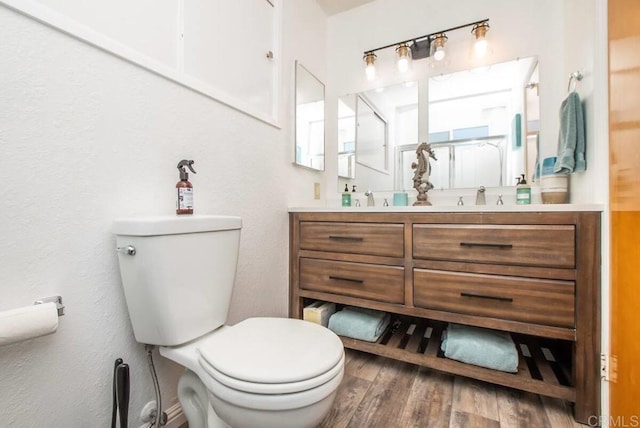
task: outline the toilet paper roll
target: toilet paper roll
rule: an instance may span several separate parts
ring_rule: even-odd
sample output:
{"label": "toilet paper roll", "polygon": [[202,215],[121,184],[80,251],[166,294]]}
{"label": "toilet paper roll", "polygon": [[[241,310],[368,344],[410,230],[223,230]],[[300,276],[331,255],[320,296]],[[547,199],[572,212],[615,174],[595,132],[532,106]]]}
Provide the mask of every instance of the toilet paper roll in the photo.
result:
{"label": "toilet paper roll", "polygon": [[47,335],[55,332],[58,325],[58,314],[56,304],[52,302],[41,304],[0,312],[0,346],[3,346],[37,337]]}

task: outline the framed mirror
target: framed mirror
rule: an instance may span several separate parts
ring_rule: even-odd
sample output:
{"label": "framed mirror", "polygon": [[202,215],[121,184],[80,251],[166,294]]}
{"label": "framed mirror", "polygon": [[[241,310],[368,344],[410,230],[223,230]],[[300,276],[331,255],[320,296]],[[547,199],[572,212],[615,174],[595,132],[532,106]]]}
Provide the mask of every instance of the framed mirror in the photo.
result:
{"label": "framed mirror", "polygon": [[295,70],[295,164],[317,170],[324,170],[325,144],[325,85],[296,60]]}
{"label": "framed mirror", "polygon": [[[430,142],[438,161],[431,161],[431,180],[436,190],[511,186],[515,185],[515,178],[524,173],[529,181],[535,171],[535,160],[537,156],[537,131],[539,127],[539,104],[526,92],[534,79],[537,83],[537,58],[530,57],[457,72],[428,76],[418,82],[399,84],[367,91],[356,95],[358,110],[361,97],[376,109],[388,122],[388,169],[373,168],[356,154],[355,179],[360,188],[381,191],[409,191],[413,188],[411,163],[416,160],[415,149],[420,142]],[[356,152],[359,146],[363,123],[357,113]],[[374,125],[365,125],[370,129],[375,129]]]}

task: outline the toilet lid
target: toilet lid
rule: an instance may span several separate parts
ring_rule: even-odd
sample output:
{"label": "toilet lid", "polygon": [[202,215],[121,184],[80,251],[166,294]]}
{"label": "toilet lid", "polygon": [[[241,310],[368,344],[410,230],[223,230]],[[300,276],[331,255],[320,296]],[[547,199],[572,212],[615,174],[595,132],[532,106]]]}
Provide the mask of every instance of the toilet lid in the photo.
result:
{"label": "toilet lid", "polygon": [[296,383],[318,377],[333,369],[343,359],[344,349],[341,340],[329,329],[307,321],[283,318],[249,318],[216,334],[199,349],[200,356],[203,363],[226,377],[232,378],[244,383],[273,384]]}

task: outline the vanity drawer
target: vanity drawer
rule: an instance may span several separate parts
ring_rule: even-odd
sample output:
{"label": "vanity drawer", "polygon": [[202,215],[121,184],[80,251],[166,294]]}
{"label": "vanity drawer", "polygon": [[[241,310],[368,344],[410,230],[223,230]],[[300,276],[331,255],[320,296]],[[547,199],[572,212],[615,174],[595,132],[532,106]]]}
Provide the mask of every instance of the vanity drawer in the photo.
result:
{"label": "vanity drawer", "polygon": [[449,224],[415,224],[413,228],[413,258],[470,262],[565,268],[575,268],[575,227],[571,225],[471,225]]}
{"label": "vanity drawer", "polygon": [[390,266],[301,258],[300,263],[300,288],[308,290],[339,294],[390,303],[404,303],[404,267]]}
{"label": "vanity drawer", "polygon": [[414,305],[417,307],[471,315],[518,321],[561,327],[574,328],[575,284],[571,281],[556,281],[488,275],[460,273],[420,269],[414,269]]}
{"label": "vanity drawer", "polygon": [[300,222],[300,249],[311,250],[395,257],[404,257],[404,224],[328,222]]}

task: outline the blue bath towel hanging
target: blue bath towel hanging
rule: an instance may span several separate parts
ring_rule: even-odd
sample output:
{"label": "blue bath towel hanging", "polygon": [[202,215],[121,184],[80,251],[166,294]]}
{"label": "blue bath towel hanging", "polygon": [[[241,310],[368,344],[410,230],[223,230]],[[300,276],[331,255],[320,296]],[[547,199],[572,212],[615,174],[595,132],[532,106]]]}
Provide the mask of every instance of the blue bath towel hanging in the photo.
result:
{"label": "blue bath towel hanging", "polygon": [[560,111],[560,130],[558,140],[558,148],[557,159],[554,169],[554,173],[569,173],[586,171],[585,148],[585,137],[584,120],[582,106],[580,98],[577,92],[572,91],[562,103]]}

